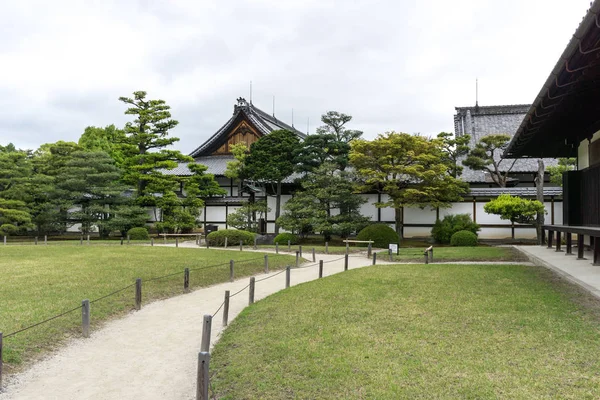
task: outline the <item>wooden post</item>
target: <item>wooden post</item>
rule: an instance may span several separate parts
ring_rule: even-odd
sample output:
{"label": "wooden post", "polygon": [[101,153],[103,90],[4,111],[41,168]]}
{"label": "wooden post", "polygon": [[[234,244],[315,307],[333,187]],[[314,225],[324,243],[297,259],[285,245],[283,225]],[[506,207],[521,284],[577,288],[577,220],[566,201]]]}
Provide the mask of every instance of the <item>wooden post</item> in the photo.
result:
{"label": "wooden post", "polygon": [[154,238],[151,238],[151,245],[153,248],[154,244]]}
{"label": "wooden post", "polygon": [[127,245],[131,244],[130,243],[130,238],[131,240],[129,233],[127,236]]}
{"label": "wooden post", "polygon": [[388,249],[389,261],[392,262],[393,262],[393,257],[392,250],[390,249]]}
{"label": "wooden post", "polygon": [[292,251],[291,250],[291,242],[292,241],[288,240],[288,252]]}
{"label": "wooden post", "polygon": [[550,249],[554,246],[553,245],[554,231],[550,230],[548,232],[548,243],[547,248]]}
{"label": "wooden post", "polygon": [[253,304],[254,303],[255,291],[255,277],[251,277],[250,279],[249,290],[249,305]]}
{"label": "wooden post", "polygon": [[299,265],[299,251],[296,251],[296,269]]}
{"label": "wooden post", "polygon": [[541,233],[541,246],[545,246],[544,245],[546,241],[546,231],[542,226]]}
{"label": "wooden post", "polygon": [[189,292],[189,280],[190,272],[189,268],[185,268],[184,271],[184,292],[187,293]]}
{"label": "wooden post", "polygon": [[234,260],[230,260],[230,282],[233,282],[234,280]]}
{"label": "wooden post", "polygon": [[275,244],[275,248],[276,254],[279,254],[279,246],[278,242],[276,243]]}
{"label": "wooden post", "polygon": [[0,332],[0,394],[2,391],[3,382],[2,381],[3,379],[2,374],[3,376],[2,370],[3,372],[3,334],[4,333]]}
{"label": "wooden post", "polygon": [[120,239],[120,245],[123,245],[124,240],[122,236]]}
{"label": "wooden post", "polygon": [[585,260],[584,255],[584,237],[586,237],[582,234],[578,234],[577,241],[578,251],[578,255],[577,260]]}
{"label": "wooden post", "polygon": [[7,245],[7,238],[6,234],[3,238],[4,244],[5,245]]}
{"label": "wooden post", "polygon": [[347,253],[345,254],[344,263],[344,271],[347,271],[348,269],[349,254]]}
{"label": "wooden post", "polygon": [[84,338],[89,338],[90,330],[90,303],[88,299],[86,299],[82,301],[82,333]]}
{"label": "wooden post", "polygon": [[572,234],[571,232],[567,232],[566,235],[566,254],[564,255],[574,255],[572,252]]}
{"label": "wooden post", "polygon": [[142,300],[142,280],[141,278],[137,278],[135,284],[135,307],[138,312],[141,308]]}
{"label": "wooden post", "polygon": [[226,291],[225,292],[224,304],[223,311],[223,326],[227,326],[228,324],[229,305],[230,295],[230,291],[228,290]]}
{"label": "wooden post", "polygon": [[268,275],[269,271],[268,254],[265,254],[264,257],[264,271],[266,275],[267,273]]}
{"label": "wooden post", "polygon": [[299,245],[299,256],[302,257],[302,247],[303,246]]}
{"label": "wooden post", "polygon": [[319,278],[322,278],[323,276],[323,260],[319,260]]}
{"label": "wooden post", "polygon": [[83,235],[81,235],[80,238],[80,245],[83,245]]}
{"label": "wooden post", "polygon": [[90,245],[90,235],[87,235],[87,245]]}
{"label": "wooden post", "polygon": [[225,237],[224,246],[225,249],[227,249],[228,245],[228,239],[229,238]]}
{"label": "wooden post", "polygon": [[346,255],[349,254],[349,243],[346,239]]}
{"label": "wooden post", "polygon": [[164,245],[168,244],[167,243],[167,238],[166,234],[163,234],[164,241]]}
{"label": "wooden post", "polygon": [[34,244],[37,245],[38,245],[38,237],[36,236],[34,240]]}
{"label": "wooden post", "polygon": [[209,352],[200,352],[198,356],[197,388],[196,396],[196,400],[209,400],[209,370],[210,356]]}
{"label": "wooden post", "polygon": [[556,233],[556,252],[561,252],[561,233],[562,232],[558,231]]}
{"label": "wooden post", "polygon": [[424,253],[424,260],[425,264],[429,264],[428,256],[428,252],[426,250]]}
{"label": "wooden post", "polygon": [[372,244],[373,243],[369,242],[367,252],[367,258],[371,258],[372,250]]}
{"label": "wooden post", "polygon": [[204,315],[203,322],[202,336],[201,345],[201,351],[205,352],[209,352],[210,348],[211,330],[212,320],[212,316],[210,315]]}
{"label": "wooden post", "polygon": [[44,245],[47,245],[47,235],[45,235],[44,238]]}
{"label": "wooden post", "polygon": [[431,247],[429,251],[429,257],[431,263],[432,261],[432,264],[434,260],[433,257],[433,247]]}
{"label": "wooden post", "polygon": [[286,268],[286,286],[284,287],[288,288],[290,287],[291,273],[291,268],[292,267],[288,266]]}
{"label": "wooden post", "polygon": [[376,265],[377,258],[377,254],[375,251],[372,255],[373,261],[372,260],[372,265]]}
{"label": "wooden post", "polygon": [[257,238],[255,235],[254,240],[253,249],[256,250],[257,250]]}
{"label": "wooden post", "polygon": [[209,249],[209,241],[207,236],[205,236],[206,248]]}
{"label": "wooden post", "polygon": [[596,266],[600,266],[600,238],[595,236],[594,240],[593,255],[593,265]]}
{"label": "wooden post", "polygon": [[243,251],[243,241],[240,241],[239,246],[240,244],[240,251]]}
{"label": "wooden post", "polygon": [[313,246],[312,251],[312,261],[315,262],[316,262],[316,258],[315,249]]}
{"label": "wooden post", "polygon": [[178,237],[176,237],[175,240],[176,248],[178,248],[179,242]]}
{"label": "wooden post", "polygon": [[328,254],[328,242],[325,242],[325,253]]}

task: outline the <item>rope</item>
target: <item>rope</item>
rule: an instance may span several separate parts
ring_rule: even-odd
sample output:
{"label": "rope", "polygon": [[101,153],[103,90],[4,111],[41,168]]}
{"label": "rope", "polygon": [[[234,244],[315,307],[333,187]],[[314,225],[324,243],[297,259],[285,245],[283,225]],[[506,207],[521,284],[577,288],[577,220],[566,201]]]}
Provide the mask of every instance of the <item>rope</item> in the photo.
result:
{"label": "rope", "polygon": [[257,280],[255,280],[255,283],[263,281],[269,279],[278,275],[286,271],[286,269],[282,269],[282,270],[270,276]]}
{"label": "rope", "polygon": [[162,279],[164,278],[173,276],[178,275],[183,273],[185,271],[179,271],[181,272],[177,272],[169,274],[162,276],[149,279],[145,280],[145,282],[150,282]]}
{"label": "rope", "polygon": [[223,301],[217,310],[212,314],[212,318],[214,318],[217,313],[221,310],[225,303],[225,301]]}
{"label": "rope", "polygon": [[231,295],[230,294],[230,298],[231,298],[237,295],[242,292],[250,286],[250,284],[249,284],[237,292]]}
{"label": "rope", "polygon": [[135,283],[113,292],[107,295],[101,297],[94,300],[91,300],[90,303],[91,304],[116,294],[132,287],[135,286]]}
{"label": "rope", "polygon": [[4,336],[4,338],[7,338],[15,335],[19,333],[35,327],[63,316],[77,310],[81,310],[81,306],[77,307],[50,318],[22,329],[16,331]]}

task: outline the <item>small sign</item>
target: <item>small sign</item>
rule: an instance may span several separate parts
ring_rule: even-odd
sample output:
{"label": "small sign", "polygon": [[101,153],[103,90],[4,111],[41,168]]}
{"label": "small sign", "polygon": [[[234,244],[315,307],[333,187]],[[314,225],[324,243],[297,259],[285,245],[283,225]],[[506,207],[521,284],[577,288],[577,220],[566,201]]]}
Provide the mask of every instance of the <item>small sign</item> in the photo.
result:
{"label": "small sign", "polygon": [[398,244],[394,244],[390,243],[389,246],[389,250],[391,250],[392,254],[394,254],[398,252]]}

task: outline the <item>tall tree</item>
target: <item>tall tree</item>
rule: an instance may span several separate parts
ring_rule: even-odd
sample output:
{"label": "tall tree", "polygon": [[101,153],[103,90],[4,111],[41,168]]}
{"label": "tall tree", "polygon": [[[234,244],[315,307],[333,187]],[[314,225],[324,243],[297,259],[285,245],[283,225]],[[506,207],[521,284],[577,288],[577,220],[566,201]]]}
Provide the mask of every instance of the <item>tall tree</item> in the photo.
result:
{"label": "tall tree", "polygon": [[[292,156],[291,156],[300,145],[299,139],[293,132],[285,130],[276,130],[262,137],[257,141],[251,145],[250,153],[245,160],[244,174],[250,179],[263,183],[270,183],[276,185],[276,200],[275,219],[279,219],[281,208],[281,198],[282,182],[294,172],[295,162]],[[275,229],[275,233],[279,233],[279,226],[276,222]]]}
{"label": "tall tree", "polygon": [[350,149],[349,143],[338,140],[334,134],[321,133],[321,134],[310,135],[306,137],[300,147],[295,151],[294,156],[297,162],[297,171],[302,173],[313,172],[326,162],[332,162],[336,164],[339,169],[345,169],[348,163],[348,156]]}
{"label": "tall tree", "polygon": [[500,187],[506,187],[509,179],[508,175],[512,169],[517,159],[511,160],[503,158],[502,154],[507,147],[511,138],[509,135],[499,134],[484,136],[468,154],[466,158],[463,162],[464,165],[474,170],[485,171],[489,173],[493,181]]}
{"label": "tall tree", "polygon": [[333,134],[336,140],[340,142],[350,143],[352,140],[359,139],[363,132],[358,130],[350,130],[345,127],[346,124],[352,120],[352,116],[335,111],[329,111],[321,116],[321,120],[324,125],[317,128],[317,134]]}
{"label": "tall tree", "polygon": [[350,161],[358,176],[363,182],[363,191],[376,190],[389,196],[388,201],[377,204],[378,207],[391,207],[395,209],[396,230],[401,236],[403,224],[402,208],[407,206],[432,207],[447,207],[451,201],[460,201],[467,188],[467,184],[456,179],[448,173],[449,169],[448,165],[444,158],[442,146],[439,140],[402,133],[391,132],[378,136],[374,141],[358,140],[352,142],[352,149],[350,153]]}
{"label": "tall tree", "polygon": [[437,135],[438,139],[442,141],[443,154],[450,168],[449,172],[454,178],[458,178],[462,174],[463,168],[458,162],[459,159],[468,154],[469,151],[470,135],[464,135],[456,137],[451,133],[442,132]]}
{"label": "tall tree", "polygon": [[0,234],[6,235],[13,234],[26,229],[32,227],[30,210],[26,202],[25,190],[30,179],[31,173],[31,164],[27,152],[14,149],[14,145],[10,144],[6,146],[0,146]]}
{"label": "tall tree", "polygon": [[125,132],[121,129],[116,128],[114,124],[102,128],[91,126],[86,127],[78,142],[79,146],[86,151],[103,151],[109,154],[116,162],[117,167],[123,168],[127,158],[135,155],[137,149],[135,146],[126,144],[126,137]]}
{"label": "tall tree", "polygon": [[562,186],[563,182],[563,173],[576,169],[576,158],[558,158],[558,164],[554,166],[548,166],[547,170],[550,175],[550,182],[556,185]]}
{"label": "tall tree", "polygon": [[127,122],[124,129],[125,133],[124,144],[136,150],[125,160],[125,182],[137,186],[138,197],[143,197],[140,203],[154,203],[153,195],[145,190],[152,182],[154,189],[159,187],[164,188],[174,185],[175,179],[173,175],[162,174],[162,170],[175,168],[179,162],[193,162],[192,158],[178,151],[165,149],[180,140],[176,137],[169,137],[170,130],[178,125],[178,121],[171,119],[170,106],[163,100],[146,100],[147,93],[143,91],[135,91],[132,98],[120,97],[119,100],[130,106],[125,112],[126,115],[133,115],[135,118],[133,122]]}

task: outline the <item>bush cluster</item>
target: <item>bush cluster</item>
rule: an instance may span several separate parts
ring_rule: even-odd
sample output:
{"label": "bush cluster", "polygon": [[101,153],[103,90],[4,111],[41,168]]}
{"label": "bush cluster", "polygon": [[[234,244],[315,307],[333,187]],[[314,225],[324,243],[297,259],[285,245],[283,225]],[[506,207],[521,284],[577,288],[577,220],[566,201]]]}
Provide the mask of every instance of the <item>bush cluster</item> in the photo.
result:
{"label": "bush cluster", "polygon": [[135,227],[135,228],[128,229],[127,234],[131,240],[149,240],[149,234],[147,228],[143,227]]}
{"label": "bush cluster", "polygon": [[225,229],[212,232],[207,235],[207,239],[210,245],[215,246],[224,246],[225,242],[226,237],[229,245],[238,245],[241,240],[245,246],[253,243],[255,235],[254,233],[242,230],[229,229]]}
{"label": "bush cluster", "polygon": [[445,216],[443,220],[437,220],[431,232],[432,236],[437,243],[446,244],[450,243],[452,235],[457,232],[464,230],[469,231],[476,235],[480,229],[479,225],[472,221],[470,214],[450,214]]}
{"label": "bush cluster", "polygon": [[388,248],[390,243],[394,243],[399,244],[400,240],[399,235],[392,228],[387,225],[383,224],[373,224],[364,228],[359,232],[357,236],[357,240],[365,241],[370,240],[374,241],[373,247],[380,248]]}
{"label": "bush cluster", "polygon": [[277,235],[274,239],[274,244],[285,245],[287,245],[289,239],[291,245],[299,244],[298,243],[298,236],[294,234],[290,233],[282,233]]}
{"label": "bush cluster", "polygon": [[478,242],[477,235],[470,231],[462,230],[452,234],[450,244],[453,246],[476,246]]}

